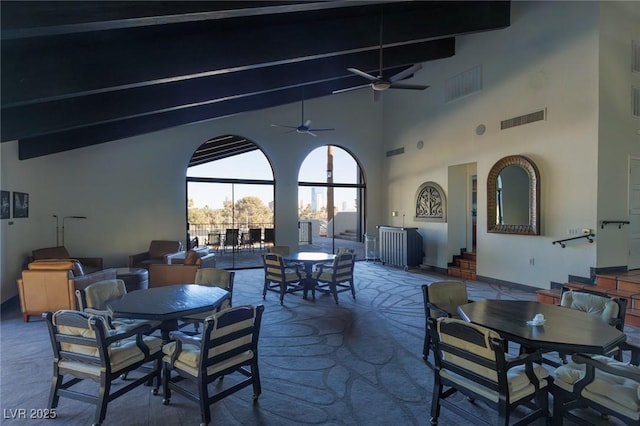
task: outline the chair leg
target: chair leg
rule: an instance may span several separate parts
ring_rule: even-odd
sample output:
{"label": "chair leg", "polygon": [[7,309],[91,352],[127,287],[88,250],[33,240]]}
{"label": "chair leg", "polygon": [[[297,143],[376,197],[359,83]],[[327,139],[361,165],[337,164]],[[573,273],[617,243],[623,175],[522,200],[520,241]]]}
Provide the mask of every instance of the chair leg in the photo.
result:
{"label": "chair leg", "polygon": [[111,384],[103,375],[100,380],[101,380],[101,384],[98,397],[97,404],[95,419],[95,424],[100,424],[105,420]]}
{"label": "chair leg", "polygon": [[425,335],[423,347],[423,359],[425,362],[428,361],[429,351],[430,353],[431,338],[430,333],[428,327],[427,328],[425,332]]}
{"label": "chair leg", "polygon": [[264,286],[263,289],[263,300],[266,299],[266,296],[268,284],[268,280],[265,280]]}
{"label": "chair leg", "polygon": [[435,378],[434,387],[432,394],[431,415],[430,421],[431,425],[437,425],[438,419],[440,412],[440,397],[441,399],[443,389],[439,379]]}
{"label": "chair leg", "polygon": [[352,298],[355,300],[356,299],[355,292],[354,282],[353,279],[349,281],[350,289],[352,294]]}
{"label": "chair leg", "polygon": [[335,300],[335,304],[339,304],[338,299],[337,287],[335,282],[331,282],[333,283],[330,283],[330,290]]}
{"label": "chair leg", "polygon": [[286,291],[287,285],[286,283],[280,283],[280,304],[283,305],[284,296]]}
{"label": "chair leg", "polygon": [[211,417],[209,401],[209,397],[207,384],[201,377],[198,384],[199,390],[199,403],[202,421],[201,425],[207,425],[211,422]]}
{"label": "chair leg", "polygon": [[171,370],[165,362],[163,369],[162,375],[163,393],[163,404],[167,406],[170,402],[171,394],[171,390],[169,384],[171,377]]}
{"label": "chair leg", "polygon": [[52,381],[49,399],[49,408],[52,409],[57,407],[59,402],[59,397],[58,392],[63,382],[63,376],[57,373],[58,367],[53,367],[56,371]]}
{"label": "chair leg", "polygon": [[257,359],[254,359],[254,361],[251,365],[251,370],[253,389],[254,393],[253,398],[256,401],[261,394],[261,383],[258,364]]}

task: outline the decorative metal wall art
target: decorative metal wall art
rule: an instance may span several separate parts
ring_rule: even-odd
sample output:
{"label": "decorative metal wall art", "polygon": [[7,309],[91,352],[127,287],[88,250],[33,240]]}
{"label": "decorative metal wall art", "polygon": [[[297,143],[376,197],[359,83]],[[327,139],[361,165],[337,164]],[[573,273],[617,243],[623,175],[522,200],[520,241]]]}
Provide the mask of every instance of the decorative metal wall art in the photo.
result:
{"label": "decorative metal wall art", "polygon": [[436,182],[426,182],[421,185],[417,193],[416,202],[416,213],[415,218],[419,220],[446,222],[446,198],[443,190]]}

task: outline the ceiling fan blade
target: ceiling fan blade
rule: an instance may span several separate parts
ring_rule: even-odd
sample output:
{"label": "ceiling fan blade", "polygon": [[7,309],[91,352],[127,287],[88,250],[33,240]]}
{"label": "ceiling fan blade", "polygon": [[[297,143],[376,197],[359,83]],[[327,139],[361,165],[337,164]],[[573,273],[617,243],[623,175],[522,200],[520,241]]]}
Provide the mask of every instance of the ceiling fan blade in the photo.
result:
{"label": "ceiling fan blade", "polygon": [[276,124],[271,124],[272,127],[278,127],[292,129],[297,129],[297,127],[293,126],[282,125]]}
{"label": "ceiling fan blade", "polygon": [[317,137],[317,135],[312,132],[309,130],[304,133],[306,133],[314,137]]}
{"label": "ceiling fan blade", "polygon": [[416,64],[400,72],[389,78],[389,81],[392,83],[399,81],[408,77],[412,75],[416,72],[420,70],[423,66],[420,64]]}
{"label": "ceiling fan blade", "polygon": [[348,88],[343,89],[335,90],[331,93],[335,94],[342,93],[365,88],[370,87],[370,84],[364,84],[366,85],[355,86]]}
{"label": "ceiling fan blade", "polygon": [[307,127],[308,128],[310,126],[311,122],[311,121],[312,120],[308,119],[304,122],[303,127]]}
{"label": "ceiling fan blade", "polygon": [[420,90],[424,90],[430,87],[431,86],[425,85],[415,85],[409,84],[395,83],[390,86],[391,89],[399,89]]}
{"label": "ceiling fan blade", "polygon": [[309,131],[317,132],[326,131],[335,131],[335,128],[310,128]]}
{"label": "ceiling fan blade", "polygon": [[374,81],[378,80],[378,78],[372,75],[362,71],[355,68],[348,68],[348,72],[349,71],[353,73],[369,80]]}

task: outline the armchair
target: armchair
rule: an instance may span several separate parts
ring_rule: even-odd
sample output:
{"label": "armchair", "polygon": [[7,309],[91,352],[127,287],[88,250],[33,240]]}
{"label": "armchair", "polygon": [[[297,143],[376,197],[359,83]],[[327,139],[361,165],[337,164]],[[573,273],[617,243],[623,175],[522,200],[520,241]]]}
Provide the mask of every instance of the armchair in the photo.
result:
{"label": "armchair", "polygon": [[566,418],[578,424],[594,424],[589,422],[582,416],[578,416],[573,410],[586,407],[596,410],[597,421],[601,421],[602,414],[616,417],[625,424],[634,425],[640,424],[640,369],[638,365],[640,360],[640,347],[625,342],[621,346],[622,352],[630,352],[630,362],[621,362],[609,357],[597,355],[593,356],[582,354],[573,355],[573,361],[559,367],[555,370],[553,386],[554,404],[554,424],[562,424],[562,419]]}
{"label": "armchair", "polygon": [[168,255],[182,250],[182,244],[180,241],[152,240],[148,250],[144,252],[135,254],[129,256],[129,267],[132,268],[136,267],[139,268],[149,269],[149,265],[154,264],[167,264],[166,256]]}
{"label": "armchair", "polygon": [[[157,394],[161,378],[161,339],[142,334],[148,330],[148,326],[142,326],[123,332],[113,332],[107,328],[103,318],[78,311],[62,310],[55,313],[48,312],[43,315],[46,320],[53,349],[53,379],[50,390],[49,409],[58,407],[59,398],[64,397],[90,403],[97,405],[93,423],[98,426],[105,420],[108,402],[145,383],[151,383],[155,378],[156,386],[153,392]],[[113,383],[115,379],[139,368],[153,360],[153,368],[135,379],[118,384]],[[99,388],[98,392],[86,393],[82,385],[74,389],[75,385],[86,380],[97,382]],[[65,376],[72,376],[65,381]]]}
{"label": "armchair", "polygon": [[425,311],[425,335],[423,347],[423,359],[427,361],[433,342],[428,321],[429,318],[447,317],[460,319],[456,307],[473,301],[468,299],[467,289],[465,283],[461,281],[437,281],[430,284],[426,284],[422,285],[424,307]]}
{"label": "armchair", "polygon": [[263,290],[263,299],[265,299],[267,291],[273,291],[279,293],[280,297],[280,303],[282,306],[285,293],[292,293],[305,290],[304,280],[308,277],[302,265],[298,264],[286,265],[281,255],[274,253],[268,253],[263,255],[263,261],[265,274],[265,278]]}
{"label": "armchair", "polygon": [[[548,371],[540,365],[542,358],[539,352],[523,354],[513,360],[505,357],[506,343],[497,332],[462,320],[447,317],[433,318],[429,317],[428,321],[435,347],[434,352],[435,364],[431,411],[431,425],[437,424],[441,406],[445,407],[474,424],[493,424],[480,418],[477,413],[466,409],[463,404],[477,400],[482,401],[498,412],[498,419],[494,424],[508,425],[512,413],[518,405],[530,408],[515,424],[528,424],[539,418],[549,418],[547,388],[551,382]],[[467,399],[454,398],[448,399],[458,393],[465,395]]]}
{"label": "armchair", "polygon": [[28,263],[39,260],[50,260],[48,259],[62,260],[75,259],[79,261],[85,273],[92,273],[103,269],[103,257],[72,257],[64,246],[59,246],[57,247],[53,247],[37,249],[32,251],[32,256],[28,259]]}
{"label": "armchair", "polygon": [[150,326],[152,331],[160,327],[161,322],[148,320],[120,318],[112,319],[112,313],[109,309],[108,302],[122,298],[127,292],[124,281],[120,279],[114,279],[95,282],[85,288],[76,290],[78,309],[89,314],[102,316],[109,328],[119,330],[128,330],[134,327],[138,327],[142,324],[146,324]]}
{"label": "armchair", "polygon": [[[264,309],[263,305],[254,306],[246,305],[224,310],[205,319],[201,337],[190,336],[178,331],[171,332],[172,342],[163,347],[163,386],[164,404],[169,405],[172,390],[200,404],[201,425],[207,425],[211,420],[210,405],[239,390],[251,385],[253,386],[253,401],[257,400],[261,392],[261,385],[258,364],[258,343],[262,314]],[[219,392],[211,396],[209,384],[221,377],[239,372],[245,378],[241,381],[232,381],[233,385],[221,391],[222,385],[216,386]],[[181,385],[183,379],[196,385],[194,394],[193,386],[189,387]]]}
{"label": "armchair", "polygon": [[30,316],[36,315],[40,316],[43,312],[65,309],[76,309],[76,297],[74,292],[78,289],[82,289],[95,282],[110,279],[116,279],[116,269],[107,269],[89,274],[76,276],[73,271],[78,264],[70,260],[47,261],[36,261],[29,264],[27,270],[22,271],[22,275],[17,282],[23,321],[28,322]]}
{"label": "armchair", "polygon": [[338,303],[338,293],[347,291],[351,291],[353,299],[355,299],[355,291],[353,274],[355,261],[355,254],[344,252],[335,257],[334,261],[331,265],[319,264],[317,270],[311,275],[316,282],[312,291],[313,296],[315,299],[315,291],[328,294],[332,294],[337,305]]}

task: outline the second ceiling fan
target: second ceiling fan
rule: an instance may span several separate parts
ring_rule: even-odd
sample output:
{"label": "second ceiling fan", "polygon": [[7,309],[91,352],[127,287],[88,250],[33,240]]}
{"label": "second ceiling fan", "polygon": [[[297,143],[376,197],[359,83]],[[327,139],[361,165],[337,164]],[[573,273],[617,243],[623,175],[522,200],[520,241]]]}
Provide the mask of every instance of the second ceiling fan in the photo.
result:
{"label": "second ceiling fan", "polygon": [[285,133],[296,132],[302,134],[307,134],[315,137],[318,135],[314,132],[334,131],[334,128],[312,128],[310,118],[305,121],[304,114],[304,96],[303,96],[301,108],[301,124],[298,126],[292,126],[276,124],[270,125],[273,127],[279,127],[291,129],[290,131]]}
{"label": "second ceiling fan", "polygon": [[379,100],[381,92],[390,89],[423,90],[427,89],[429,85],[421,85],[401,83],[400,81],[410,77],[422,68],[422,64],[416,64],[388,78],[383,78],[383,20],[381,13],[380,24],[380,36],[379,59],[379,68],[377,77],[368,73],[356,68],[348,68],[349,71],[370,81],[371,83],[333,91],[334,94],[370,87],[373,89],[374,101]]}

